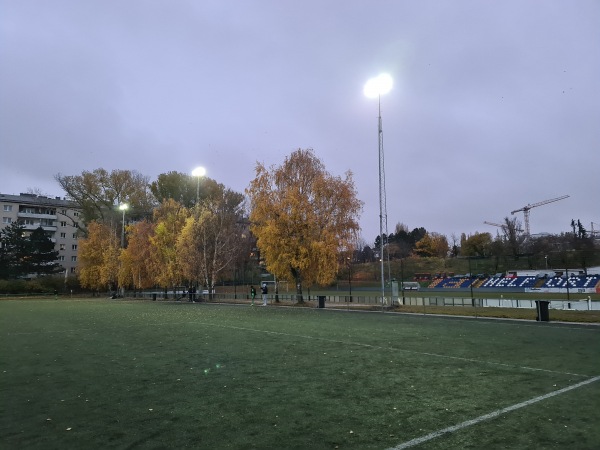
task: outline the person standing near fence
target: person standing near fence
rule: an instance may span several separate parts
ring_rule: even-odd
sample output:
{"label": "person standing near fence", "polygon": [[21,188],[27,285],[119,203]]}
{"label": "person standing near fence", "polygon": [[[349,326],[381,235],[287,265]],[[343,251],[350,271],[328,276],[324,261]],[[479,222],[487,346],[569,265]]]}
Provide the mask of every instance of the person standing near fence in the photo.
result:
{"label": "person standing near fence", "polygon": [[262,296],[263,300],[263,305],[261,306],[267,306],[267,301],[268,289],[266,283],[263,283],[261,287]]}

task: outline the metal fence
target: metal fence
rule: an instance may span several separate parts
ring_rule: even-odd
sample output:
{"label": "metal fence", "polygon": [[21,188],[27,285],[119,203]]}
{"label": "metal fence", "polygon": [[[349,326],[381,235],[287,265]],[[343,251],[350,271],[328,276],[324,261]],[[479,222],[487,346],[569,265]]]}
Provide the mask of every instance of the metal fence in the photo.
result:
{"label": "metal fence", "polygon": [[[431,295],[427,296],[415,296],[393,299],[393,305],[424,306],[481,307],[513,308],[536,309],[536,304],[535,300],[500,298],[492,299]],[[126,292],[125,297],[129,299],[140,299],[160,301],[174,301],[217,302],[228,301],[251,302],[250,295],[245,293],[217,293],[209,294],[207,291],[191,295],[184,292],[145,291],[147,292]],[[374,306],[392,306],[392,298],[384,298],[383,303],[381,297],[353,295],[309,295],[303,295],[303,300],[307,302],[317,302],[319,297],[324,298],[324,306],[328,304],[333,307]],[[592,301],[588,296],[588,299],[572,300],[550,300],[549,309],[574,310],[600,310],[600,302]],[[268,300],[270,304],[277,302],[284,304],[297,304],[297,294],[285,294],[268,294]],[[256,294],[255,303],[262,303],[262,294]]]}

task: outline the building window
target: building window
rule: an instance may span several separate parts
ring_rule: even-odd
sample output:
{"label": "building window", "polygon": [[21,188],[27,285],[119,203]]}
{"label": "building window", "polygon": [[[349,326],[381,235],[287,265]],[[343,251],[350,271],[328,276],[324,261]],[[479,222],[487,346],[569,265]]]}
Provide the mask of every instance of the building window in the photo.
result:
{"label": "building window", "polygon": [[72,237],[73,239],[77,239],[78,236],[77,233],[73,233]]}
{"label": "building window", "polygon": [[75,211],[74,214],[75,217],[79,217],[79,212]]}
{"label": "building window", "polygon": [[65,256],[64,255],[60,255],[58,258],[59,261],[63,261],[65,260]]}
{"label": "building window", "polygon": [[79,228],[79,226],[78,222],[74,222],[74,226],[75,228]]}
{"label": "building window", "polygon": [[12,210],[12,205],[4,205],[4,211],[7,212],[11,212]]}
{"label": "building window", "polygon": [[66,247],[65,244],[60,244],[59,249],[60,250],[65,250]]}
{"label": "building window", "polygon": [[61,221],[60,224],[61,227],[66,227],[67,225],[66,221]]}
{"label": "building window", "polygon": [[77,244],[73,244],[72,246],[72,250],[77,250]]}
{"label": "building window", "polygon": [[62,232],[60,234],[61,239],[62,238],[66,238],[66,233]]}
{"label": "building window", "polygon": [[33,219],[25,219],[21,222],[25,225],[33,225],[31,226],[35,225],[35,224]]}
{"label": "building window", "polygon": [[76,262],[77,260],[77,256],[72,256],[71,259],[72,262]]}
{"label": "building window", "polygon": [[62,215],[67,215],[67,211],[66,209],[62,209],[61,212]]}
{"label": "building window", "polygon": [[76,268],[74,267],[73,266],[70,270],[70,271],[73,275],[76,271]]}
{"label": "building window", "polygon": [[3,222],[4,224],[8,224],[12,223],[12,218],[8,217],[3,217]]}

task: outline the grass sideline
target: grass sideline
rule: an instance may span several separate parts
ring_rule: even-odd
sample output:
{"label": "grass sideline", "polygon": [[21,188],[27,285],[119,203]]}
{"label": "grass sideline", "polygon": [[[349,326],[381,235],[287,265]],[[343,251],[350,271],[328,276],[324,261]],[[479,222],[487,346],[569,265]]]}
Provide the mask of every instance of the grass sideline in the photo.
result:
{"label": "grass sideline", "polygon": [[[507,319],[536,321],[537,313],[535,309],[525,308],[489,307],[418,305],[405,305],[388,308],[380,305],[352,303],[335,303],[325,302],[325,309],[365,311],[371,311],[375,312],[384,310],[388,312],[430,315],[457,316],[463,317]],[[549,313],[550,321],[557,322],[600,324],[600,311],[582,311],[551,309]],[[271,302],[271,306],[285,306],[313,308],[317,305],[317,301],[306,301],[302,304],[298,304],[287,301],[282,301],[279,303]],[[237,304],[242,305],[251,303],[247,300],[239,299],[230,299],[226,300],[219,300],[215,303]]]}
{"label": "grass sideline", "polygon": [[[600,382],[592,380],[599,375],[600,329],[596,327],[528,322],[480,321],[432,316],[362,313],[304,308],[264,308],[251,306],[83,299],[0,301],[0,369],[2,400],[0,404],[0,436],[3,448],[208,448],[371,449],[402,448],[402,444],[498,411],[498,416],[429,439],[418,448],[595,448],[600,440]],[[501,414],[503,409],[539,398],[544,399]],[[590,383],[551,397],[544,397],[586,381]]]}

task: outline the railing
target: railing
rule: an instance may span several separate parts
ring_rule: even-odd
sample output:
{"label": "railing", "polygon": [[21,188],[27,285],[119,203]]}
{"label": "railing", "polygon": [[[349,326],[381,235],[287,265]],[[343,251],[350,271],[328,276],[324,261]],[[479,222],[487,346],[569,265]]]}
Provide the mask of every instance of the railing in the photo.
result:
{"label": "railing", "polygon": [[22,293],[0,293],[0,298],[13,298],[34,297],[55,297],[55,294],[52,292],[39,292],[37,293],[26,292]]}
{"label": "railing", "polygon": [[[517,308],[532,309],[536,308],[535,300],[511,299],[488,299],[464,297],[426,296],[411,297],[405,296],[404,300],[400,297],[394,300],[394,306],[429,306]],[[380,297],[352,295],[331,295],[327,296],[315,295],[303,295],[303,301],[308,302],[317,302],[320,297],[325,297],[325,308],[328,303],[332,307],[391,306],[390,298],[384,298],[383,303]],[[155,291],[149,292],[126,293],[126,298],[150,299],[160,301],[192,301],[190,295],[182,292],[171,292]],[[198,302],[251,302],[250,295],[245,293],[219,293],[205,294],[195,294],[193,301]],[[589,300],[550,300],[550,309],[573,310],[600,310],[600,303]],[[290,305],[298,303],[296,294],[268,294],[269,305],[277,302],[283,305]],[[262,303],[262,295],[257,293],[254,303]]]}
{"label": "railing", "polygon": [[45,219],[52,220],[56,220],[57,218],[58,217],[54,214],[34,213],[26,212],[18,212],[18,217],[21,218]]}
{"label": "railing", "polygon": [[44,225],[40,223],[35,223],[33,224],[23,224],[23,228],[26,230],[35,230],[41,226],[44,231],[48,231],[52,232],[53,231],[57,231],[57,227],[56,226]]}
{"label": "railing", "polygon": [[[517,308],[530,309],[536,309],[536,301],[527,299],[481,298],[436,296],[427,296],[409,297],[394,299],[394,306],[428,306]],[[194,302],[228,302],[251,303],[250,295],[245,293],[198,293],[191,297],[188,293],[180,291],[175,292],[153,291],[126,291],[124,297],[128,300],[145,300],[191,302],[193,297]],[[308,302],[318,302],[319,297],[325,297],[325,307],[344,307],[348,308],[366,306],[390,306],[390,298],[385,298],[383,304],[380,297],[352,295],[331,295],[327,296],[317,295],[303,295],[303,301]],[[589,310],[600,311],[600,301],[592,301],[589,297],[585,299],[561,300],[549,300],[549,309],[572,310],[585,311]],[[287,294],[268,294],[269,305],[277,302],[282,305],[292,305],[298,303],[296,294],[285,293]],[[37,293],[0,294],[0,298],[47,297],[57,297],[53,292]],[[108,293],[91,296],[88,294],[83,296],[91,298],[122,298]],[[58,291],[58,298],[65,298],[74,296]],[[257,294],[254,301],[256,305],[262,302],[262,295]],[[78,298],[82,294],[75,294]]]}

